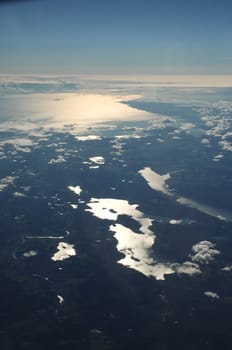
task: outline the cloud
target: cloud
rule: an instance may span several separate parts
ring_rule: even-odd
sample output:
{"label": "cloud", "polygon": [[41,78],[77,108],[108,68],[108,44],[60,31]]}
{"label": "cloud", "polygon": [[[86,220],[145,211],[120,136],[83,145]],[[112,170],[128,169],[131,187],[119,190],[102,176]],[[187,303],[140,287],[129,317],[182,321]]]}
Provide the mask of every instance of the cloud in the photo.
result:
{"label": "cloud", "polygon": [[76,136],[75,138],[79,141],[88,141],[101,140],[102,138],[100,136],[96,135],[86,135],[84,136]]}
{"label": "cloud", "polygon": [[50,164],[57,164],[66,162],[66,160],[63,156],[59,155],[58,156],[57,158],[53,158],[47,163]]}
{"label": "cloud", "polygon": [[204,138],[200,141],[202,144],[209,145],[210,143],[209,139],[205,138]]}
{"label": "cloud", "polygon": [[185,123],[181,124],[180,128],[182,131],[186,131],[191,129],[195,127],[195,125],[194,124],[189,122],[190,123]]}
{"label": "cloud", "polygon": [[24,253],[23,252],[23,256],[28,258],[31,257],[38,255],[39,254],[35,251],[33,250],[29,250],[31,251],[28,251]]}
{"label": "cloud", "polygon": [[13,184],[16,178],[16,177],[11,176],[7,176],[7,177],[0,179],[0,191],[2,191],[10,185]]}
{"label": "cloud", "polygon": [[190,275],[201,273],[201,271],[198,264],[188,261],[187,261],[182,264],[172,264],[172,266],[176,272],[180,274],[182,273]]}
{"label": "cloud", "polygon": [[3,149],[1,147],[0,150],[0,159],[6,159],[7,157],[5,154]]}
{"label": "cloud", "polygon": [[182,223],[182,220],[180,219],[176,220],[178,219],[173,219],[169,220],[169,223],[173,225],[180,224]]}
{"label": "cloud", "polygon": [[205,290],[204,295],[213,299],[219,299],[219,295],[217,293],[210,291],[206,291]]}
{"label": "cloud", "polygon": [[214,260],[216,256],[220,254],[220,251],[215,249],[214,250],[215,244],[212,243],[208,241],[202,241],[198,243],[194,245],[193,244],[192,250],[193,254],[189,256],[192,258],[190,259],[194,262],[197,262],[203,264],[207,264]]}
{"label": "cloud", "polygon": [[232,265],[227,265],[229,266],[226,266],[220,270],[228,272],[232,271]]}
{"label": "cloud", "polygon": [[14,197],[25,197],[25,194],[24,194],[20,192],[15,192],[13,193]]}
{"label": "cloud", "polygon": [[90,157],[89,160],[93,163],[101,165],[103,165],[105,162],[104,158],[101,156],[93,156],[95,157]]}

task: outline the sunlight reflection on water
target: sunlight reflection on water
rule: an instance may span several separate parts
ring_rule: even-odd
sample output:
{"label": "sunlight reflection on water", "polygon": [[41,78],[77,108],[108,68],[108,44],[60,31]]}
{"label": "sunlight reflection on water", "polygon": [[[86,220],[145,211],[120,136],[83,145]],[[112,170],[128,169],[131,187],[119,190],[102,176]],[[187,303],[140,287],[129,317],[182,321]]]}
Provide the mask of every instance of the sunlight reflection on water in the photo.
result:
{"label": "sunlight reflection on water", "polygon": [[150,119],[152,114],[126,105],[123,101],[132,99],[139,96],[132,95],[120,97],[118,97],[111,95],[89,94],[65,93],[50,93],[46,94],[15,95],[4,98],[2,102],[4,113],[9,119],[18,120],[29,120],[40,124],[44,126],[53,126],[58,127],[67,124],[75,123],[76,124],[87,124],[111,121],[130,120],[143,120]]}

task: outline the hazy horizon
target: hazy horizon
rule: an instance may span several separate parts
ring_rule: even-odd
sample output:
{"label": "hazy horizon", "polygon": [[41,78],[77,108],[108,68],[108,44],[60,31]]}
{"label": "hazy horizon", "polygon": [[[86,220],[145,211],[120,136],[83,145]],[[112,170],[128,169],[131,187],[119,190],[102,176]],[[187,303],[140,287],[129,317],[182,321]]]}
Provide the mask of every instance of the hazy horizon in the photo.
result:
{"label": "hazy horizon", "polygon": [[132,75],[149,74],[167,75],[198,74],[232,74],[232,50],[229,44],[232,32],[232,27],[230,15],[232,6],[228,1],[224,0],[219,3],[213,3],[209,0],[189,2],[185,2],[180,0],[173,2],[169,0],[165,2],[146,0],[142,2],[138,1],[89,1],[57,0],[0,2],[0,74],[72,74],[76,75],[97,74],[128,74]]}

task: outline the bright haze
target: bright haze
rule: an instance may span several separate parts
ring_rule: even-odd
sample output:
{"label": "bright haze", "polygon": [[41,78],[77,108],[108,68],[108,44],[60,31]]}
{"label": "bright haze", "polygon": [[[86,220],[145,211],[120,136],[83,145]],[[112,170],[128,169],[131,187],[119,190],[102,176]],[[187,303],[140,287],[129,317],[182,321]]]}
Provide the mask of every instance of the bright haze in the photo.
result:
{"label": "bright haze", "polygon": [[218,1],[204,0],[188,1],[178,0],[174,1],[148,0],[141,1],[135,0],[108,0],[88,1],[60,0],[36,0],[34,1],[4,1],[0,3],[0,74],[98,74],[227,74],[232,74],[232,48],[230,44],[232,32],[232,23],[231,19],[232,3],[226,0]]}

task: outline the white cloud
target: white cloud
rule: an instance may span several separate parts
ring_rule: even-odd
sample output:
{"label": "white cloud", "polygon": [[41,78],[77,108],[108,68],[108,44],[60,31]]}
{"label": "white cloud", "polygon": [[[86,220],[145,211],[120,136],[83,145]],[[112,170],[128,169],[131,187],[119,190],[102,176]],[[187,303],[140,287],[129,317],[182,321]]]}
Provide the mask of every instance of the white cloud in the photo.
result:
{"label": "white cloud", "polygon": [[173,225],[177,224],[181,224],[182,222],[182,221],[180,218],[179,220],[175,219],[171,219],[170,221],[169,219],[169,223]]}
{"label": "white cloud", "polygon": [[66,160],[63,156],[59,155],[58,156],[57,158],[53,158],[47,163],[50,164],[57,164],[66,162]]}
{"label": "white cloud", "polygon": [[232,143],[227,141],[220,141],[219,144],[222,148],[224,150],[228,151],[232,151]]}
{"label": "white cloud", "polygon": [[228,272],[232,271],[232,265],[227,265],[229,266],[226,266],[220,270]]}
{"label": "white cloud", "polygon": [[13,184],[16,178],[16,177],[11,176],[7,176],[7,177],[0,179],[0,191],[4,190],[6,188],[10,185]]}
{"label": "white cloud", "polygon": [[13,195],[15,197],[25,197],[25,194],[24,194],[20,192],[14,192]]}
{"label": "white cloud", "polygon": [[95,157],[90,157],[89,160],[93,163],[100,165],[103,165],[105,162],[104,157],[100,156],[93,156]]}
{"label": "white cloud", "polygon": [[38,253],[36,251],[32,250],[26,252],[25,253],[24,251],[23,256],[28,258],[31,257],[38,255]]}
{"label": "white cloud", "polygon": [[16,149],[19,145],[19,147],[26,147],[31,146],[33,145],[33,141],[31,139],[25,138],[10,138],[12,139],[8,139],[0,142],[1,145],[9,144],[14,146]]}
{"label": "white cloud", "polygon": [[187,261],[182,264],[173,264],[172,266],[176,272],[181,274],[182,273],[190,275],[197,274],[201,273],[201,271],[198,264],[188,261]]}
{"label": "white cloud", "polygon": [[209,139],[205,138],[204,138],[200,141],[202,144],[209,145],[210,143]]}
{"label": "white cloud", "polygon": [[193,262],[197,262],[203,264],[207,264],[214,260],[216,256],[220,254],[220,251],[215,249],[214,250],[215,244],[212,243],[208,241],[202,241],[198,243],[194,245],[193,244],[192,250],[193,254],[191,255],[190,256]]}
{"label": "white cloud", "polygon": [[215,155],[212,160],[215,162],[218,162],[225,156],[221,154],[217,154],[219,155]]}
{"label": "white cloud", "polygon": [[99,136],[97,135],[86,135],[84,136],[76,136],[75,138],[79,141],[88,141],[99,140],[103,139]]}
{"label": "white cloud", "polygon": [[190,130],[195,127],[195,125],[194,124],[189,122],[190,123],[185,123],[181,124],[180,128],[183,132],[184,131]]}
{"label": "white cloud", "polygon": [[219,295],[217,293],[210,291],[205,291],[204,294],[206,296],[213,299],[219,299]]}

